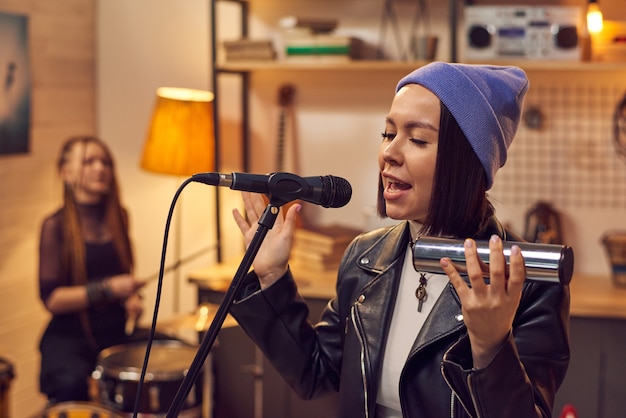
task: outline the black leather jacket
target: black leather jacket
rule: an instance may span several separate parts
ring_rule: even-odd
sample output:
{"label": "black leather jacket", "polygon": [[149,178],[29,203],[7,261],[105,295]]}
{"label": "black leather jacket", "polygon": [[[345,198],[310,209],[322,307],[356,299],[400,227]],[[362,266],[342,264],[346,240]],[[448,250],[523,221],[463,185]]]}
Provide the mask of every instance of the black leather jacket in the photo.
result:
{"label": "black leather jacket", "polygon": [[[316,397],[330,391],[340,391],[340,418],[374,417],[380,370],[383,354],[409,235],[407,222],[365,234],[356,238],[346,251],[339,270],[335,298],[329,302],[318,323],[313,326],[307,321],[308,309],[300,296],[290,272],[267,289],[260,291],[257,279],[253,272],[249,274],[240,293],[232,307],[232,314],[298,394],[305,399]],[[493,418],[511,418],[550,417],[555,394],[565,375],[569,360],[568,324],[569,320],[569,287],[528,281],[525,285],[511,334],[489,366],[478,370],[472,370],[470,345],[462,318],[460,301],[451,284],[444,290],[415,341],[400,378],[400,398],[404,417],[418,418],[470,417]],[[504,233],[491,228],[477,239],[487,238],[493,232]]]}

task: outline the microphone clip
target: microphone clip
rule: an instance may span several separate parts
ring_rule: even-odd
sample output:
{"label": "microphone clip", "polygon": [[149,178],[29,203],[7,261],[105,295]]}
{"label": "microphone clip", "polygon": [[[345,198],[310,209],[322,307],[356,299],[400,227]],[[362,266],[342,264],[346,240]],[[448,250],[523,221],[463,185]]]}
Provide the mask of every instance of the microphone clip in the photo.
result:
{"label": "microphone clip", "polygon": [[291,173],[283,172],[274,172],[269,175],[267,183],[268,190],[267,194],[270,206],[280,207],[288,203],[298,199],[302,196],[310,193],[311,186],[306,180],[301,177]]}

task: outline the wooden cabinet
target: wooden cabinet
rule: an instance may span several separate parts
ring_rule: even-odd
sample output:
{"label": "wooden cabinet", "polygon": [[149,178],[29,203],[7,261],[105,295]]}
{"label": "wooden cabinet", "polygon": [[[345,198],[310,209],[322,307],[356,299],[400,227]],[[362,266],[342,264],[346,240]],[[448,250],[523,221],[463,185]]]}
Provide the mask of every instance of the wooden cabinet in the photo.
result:
{"label": "wooden cabinet", "polygon": [[609,418],[624,416],[626,412],[626,384],[624,380],[626,373],[626,320],[602,318],[572,317],[570,329],[571,355],[571,361],[565,381],[557,394],[553,417],[558,418],[563,405],[570,404],[576,408],[580,417]]}
{"label": "wooden cabinet", "polygon": [[[338,394],[333,394],[316,400],[306,401],[299,398],[253,343],[240,327],[228,327],[221,330],[212,350],[213,386],[212,403],[213,407],[212,418],[259,418],[263,417],[280,418],[303,418],[334,417],[338,408]],[[198,302],[220,304],[238,265],[237,263],[225,263],[215,267],[196,272],[189,277],[190,281],[198,286]],[[322,274],[309,274],[295,265],[291,268],[298,276],[299,288],[309,307],[311,321],[315,322],[332,294],[335,277],[334,273]]]}
{"label": "wooden cabinet", "polygon": [[[305,401],[298,398],[239,327],[223,329],[220,333],[218,343],[213,351],[214,393],[214,418],[240,418],[261,417],[284,418],[333,417],[338,408],[338,396],[334,395],[319,400]],[[571,317],[571,361],[566,378],[556,397],[553,418],[559,418],[564,405],[570,404],[575,406],[580,417],[611,418],[624,416],[626,409],[626,384],[624,380],[626,373],[626,320],[597,318]],[[327,301],[317,298],[306,298],[311,310],[312,318],[316,318]],[[215,301],[208,291],[199,290],[199,296],[202,301]],[[257,411],[262,411],[260,416]]]}
{"label": "wooden cabinet", "polygon": [[[579,412],[579,417],[608,418],[624,416],[626,409],[626,385],[623,380],[626,375],[626,288],[615,287],[608,277],[600,276],[574,276],[571,284],[571,321],[570,326],[571,360],[565,380],[556,397],[553,418],[559,418],[564,405],[573,404]],[[215,388],[214,399],[214,418],[229,418],[270,417],[274,418],[332,416],[337,409],[338,399],[336,395],[314,401],[304,401],[299,399],[239,327],[221,329],[213,354]],[[334,292],[335,273],[320,275],[301,270],[294,264],[293,269],[298,280],[300,291],[310,307],[311,320],[315,321]],[[199,303],[209,302],[219,304],[233,277],[237,264],[226,263],[193,273],[188,279],[198,287]]]}
{"label": "wooden cabinet", "polygon": [[553,417],[558,418],[564,404],[572,404],[577,410],[580,417],[609,418],[625,416],[626,410],[626,384],[623,379],[626,374],[626,288],[616,288],[606,276],[574,276],[571,285],[571,315],[570,330],[571,360],[566,378],[557,395]]}
{"label": "wooden cabinet", "polygon": [[[214,387],[213,402],[213,418],[258,418],[262,417],[281,418],[302,418],[335,417],[338,409],[338,394],[333,394],[320,399],[306,401],[299,398],[251,341],[240,327],[221,329],[218,339],[218,343],[212,351]],[[311,318],[317,318],[327,301],[314,298],[305,298],[311,310]],[[199,297],[206,300],[211,298],[207,292],[199,291]]]}

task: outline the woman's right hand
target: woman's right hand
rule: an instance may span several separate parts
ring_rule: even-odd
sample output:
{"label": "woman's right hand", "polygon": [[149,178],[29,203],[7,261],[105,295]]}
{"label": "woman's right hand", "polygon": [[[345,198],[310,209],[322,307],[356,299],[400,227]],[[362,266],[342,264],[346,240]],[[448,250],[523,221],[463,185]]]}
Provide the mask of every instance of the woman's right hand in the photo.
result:
{"label": "woman's right hand", "polygon": [[113,295],[117,299],[125,299],[133,295],[138,290],[145,285],[146,282],[135,279],[132,275],[128,274],[119,275],[113,276],[107,279],[108,286]]}
{"label": "woman's right hand", "polygon": [[[260,281],[261,288],[263,289],[271,285],[284,275],[287,270],[294,232],[297,213],[301,208],[301,204],[293,204],[283,218],[283,209],[277,217],[273,227],[268,232],[253,262],[253,268]],[[244,236],[244,240],[247,248],[255,235],[257,230],[258,221],[267,207],[262,195],[248,192],[242,192],[243,200],[247,217],[243,216],[237,209],[233,209],[233,216],[240,230]]]}

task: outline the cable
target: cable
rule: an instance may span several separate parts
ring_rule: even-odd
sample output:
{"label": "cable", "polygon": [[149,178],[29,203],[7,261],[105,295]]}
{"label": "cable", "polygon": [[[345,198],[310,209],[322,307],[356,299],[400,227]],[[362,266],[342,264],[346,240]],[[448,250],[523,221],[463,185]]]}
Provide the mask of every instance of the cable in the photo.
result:
{"label": "cable", "polygon": [[168,214],[165,227],[164,234],[161,259],[157,287],[153,317],[147,342],[145,355],[139,380],[137,390],[132,417],[137,418],[145,376],[146,375],[150,352],[156,331],[156,327],[163,284],[163,277],[165,270],[165,264],[167,245],[171,221],[175,205],[182,191],[192,181],[191,177],[183,182],[176,192],[172,201]]}

